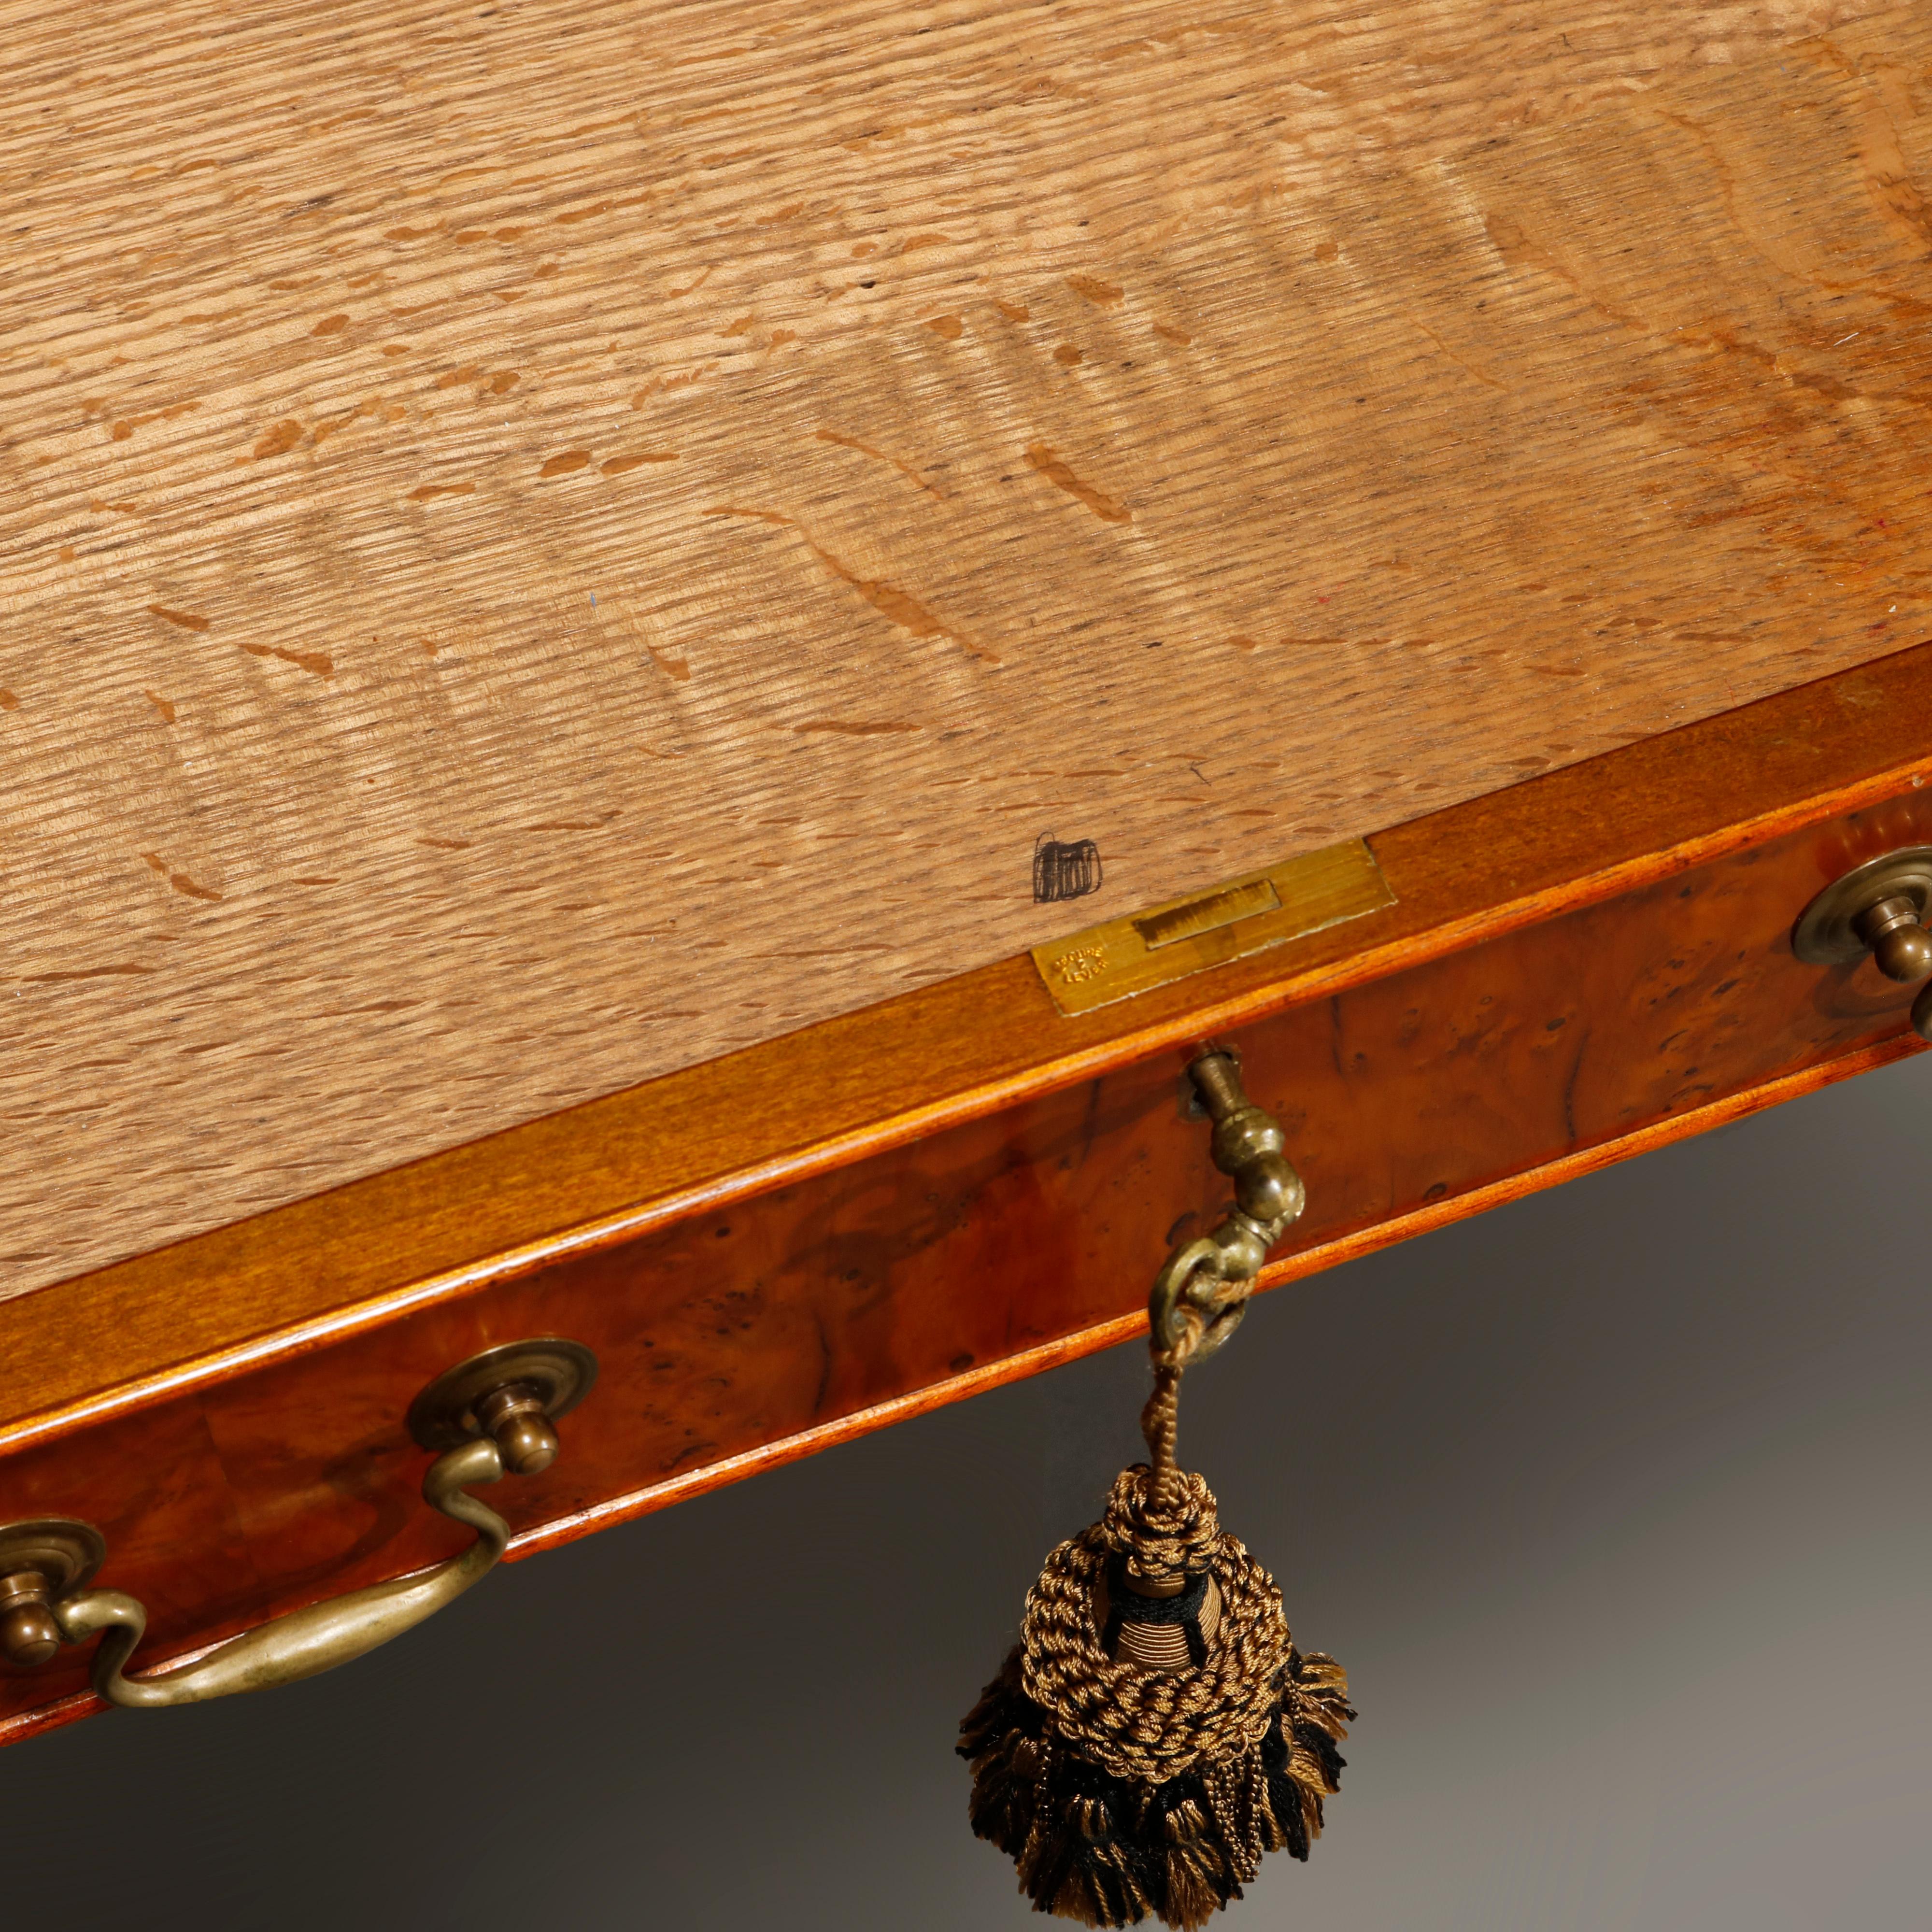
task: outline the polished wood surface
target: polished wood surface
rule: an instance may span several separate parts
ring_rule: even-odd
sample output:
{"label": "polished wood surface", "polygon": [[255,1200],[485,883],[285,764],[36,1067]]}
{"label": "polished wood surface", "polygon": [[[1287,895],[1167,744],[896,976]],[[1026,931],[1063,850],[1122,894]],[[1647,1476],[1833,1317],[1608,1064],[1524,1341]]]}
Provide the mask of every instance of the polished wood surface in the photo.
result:
{"label": "polished wood surface", "polygon": [[[1384,912],[1075,1019],[1056,1012],[1030,959],[1021,958],[299,1203],[0,1306],[0,1448],[232,1374],[363,1326],[838,1167],[1296,1002],[1318,998],[1878,801],[1914,795],[1932,776],[1932,645],[1390,830],[1372,842],[1398,903]],[[1816,884],[1844,866],[1821,854]]]}
{"label": "polished wood surface", "polygon": [[[1869,962],[1824,970],[1800,964],[1788,944],[1796,914],[1822,884],[1861,859],[1898,844],[1932,842],[1932,647],[1477,802],[1376,842],[1398,901],[1373,934],[1348,927],[1075,1021],[998,968],[873,1016],[874,1053],[906,1022],[904,1008],[951,999],[904,1096],[868,1058],[858,1019],[674,1077],[628,1096],[639,1124],[684,1118],[698,1160],[739,1136],[742,1166],[586,1226],[545,1257],[455,1270],[277,1333],[237,1295],[224,1316],[231,1347],[254,1334],[244,1354],[176,1357],[173,1390],[135,1380],[140,1348],[157,1354],[154,1268],[220,1298],[278,1250],[288,1283],[313,1294],[306,1262],[360,1246],[382,1268],[362,1212],[402,1183],[397,1175],[0,1310],[1,1373],[38,1362],[50,1388],[94,1375],[104,1397],[34,1420],[17,1408],[0,1480],[22,1513],[75,1514],[99,1521],[111,1540],[105,1580],[157,1598],[153,1655],[449,1553],[456,1535],[413,1492],[424,1456],[400,1424],[424,1382],[476,1349],[532,1334],[559,1333],[596,1348],[604,1365],[599,1389],[568,1420],[552,1469],[496,1498],[522,1534],[524,1552],[1132,1333],[1168,1244],[1198,1228],[1224,1199],[1181,1069],[1204,1037],[1232,1040],[1250,1094],[1275,1113],[1308,1183],[1309,1212],[1280,1252],[1276,1282],[1917,1048],[1905,1028],[1909,990],[1884,980]],[[610,1185],[614,1101],[424,1165],[414,1199],[530,1174],[574,1123],[586,1162],[568,1185]],[[784,1158],[763,1150],[743,1115],[706,1120],[701,1099],[723,1081],[728,1102],[746,1065],[795,1077],[764,1086],[795,1133],[808,1114],[826,1137]],[[2,1736],[88,1708],[69,1658],[4,1683]],[[98,1330],[103,1354],[90,1369],[83,1328],[64,1338],[27,1318],[119,1306],[125,1332]],[[970,1062],[976,1084],[942,1096],[947,1073]]]}
{"label": "polished wood surface", "polygon": [[[21,1292],[1019,952],[1028,944],[1746,703],[1925,634],[1928,14],[1910,4],[1400,0],[1367,8],[840,0],[806,10],[739,0],[530,0],[514,7],[4,0],[9,295],[0,320],[0,681],[8,1153],[0,1184],[0,1292]],[[638,1115],[629,1103],[536,1135],[500,1211],[388,1184],[369,1264],[330,1244],[311,1280],[205,1283],[129,1320],[149,1356],[183,1359],[416,1276],[515,1248],[659,1192],[650,1149],[575,1146]],[[793,1160],[800,1103],[760,1093],[708,1155],[695,1129],[652,1121],[674,1189],[738,1167],[740,1135]],[[1070,913],[1030,898],[1033,847],[1044,832],[1096,843],[1102,889]],[[962,1027],[954,1064],[996,1059],[951,994],[908,1024]],[[118,1317],[47,1382],[65,1399],[120,1342]],[[836,1067],[830,1114],[870,1118]]]}

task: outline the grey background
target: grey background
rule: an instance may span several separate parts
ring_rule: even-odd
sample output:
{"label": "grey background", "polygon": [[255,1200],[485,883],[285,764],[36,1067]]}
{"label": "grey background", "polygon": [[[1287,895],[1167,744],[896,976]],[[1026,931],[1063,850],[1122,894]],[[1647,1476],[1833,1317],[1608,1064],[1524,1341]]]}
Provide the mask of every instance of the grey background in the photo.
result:
{"label": "grey background", "polygon": [[[1183,1459],[1209,1474],[1224,1516],[1281,1578],[1298,1639],[1342,1658],[1362,1711],[1342,1792],[1309,1867],[1270,1859],[1230,1928],[1918,1928],[1928,1922],[1932,1670],[1927,1663],[1929,1312],[1923,1255],[1932,1107],[1931,1057],[1886,1070],[1268,1296],[1184,1402]],[[968,1834],[954,1726],[1012,1637],[1024,1590],[1046,1547],[1096,1514],[1114,1470],[1133,1456],[1145,1354],[1137,1344],[972,1402],[502,1572],[428,1628],[338,1675],[265,1696],[162,1714],[113,1713],[0,1754],[9,1918],[59,1927],[452,1929],[495,1926],[1016,1928],[1029,1923],[1006,1862]]]}

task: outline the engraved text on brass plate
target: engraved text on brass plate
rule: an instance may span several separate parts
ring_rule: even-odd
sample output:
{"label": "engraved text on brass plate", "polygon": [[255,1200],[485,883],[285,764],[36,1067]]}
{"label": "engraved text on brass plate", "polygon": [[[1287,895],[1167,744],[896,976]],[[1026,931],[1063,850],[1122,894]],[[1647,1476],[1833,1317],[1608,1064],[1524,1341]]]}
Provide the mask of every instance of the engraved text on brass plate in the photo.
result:
{"label": "engraved text on brass plate", "polygon": [[1049,992],[1063,1014],[1078,1015],[1200,971],[1393,905],[1396,901],[1366,842],[1356,839],[1295,858],[1262,872],[1033,948],[1033,957]]}

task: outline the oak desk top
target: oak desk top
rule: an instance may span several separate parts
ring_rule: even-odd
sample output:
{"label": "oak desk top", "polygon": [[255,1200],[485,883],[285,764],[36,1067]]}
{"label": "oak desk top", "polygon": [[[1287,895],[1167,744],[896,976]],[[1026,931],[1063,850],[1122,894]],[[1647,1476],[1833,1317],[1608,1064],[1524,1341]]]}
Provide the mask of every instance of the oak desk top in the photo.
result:
{"label": "oak desk top", "polygon": [[[1439,808],[1894,652],[1923,636],[1932,549],[1927,490],[1932,16],[1912,5],[1448,0],[1376,5],[743,4],[52,5],[4,0],[10,102],[0,134],[7,298],[0,310],[0,811],[9,1158],[0,1182],[0,1292],[21,1292],[1004,958],[1072,928]],[[1095,842],[1102,883],[1077,907],[1033,902],[1032,850],[1042,834]]]}

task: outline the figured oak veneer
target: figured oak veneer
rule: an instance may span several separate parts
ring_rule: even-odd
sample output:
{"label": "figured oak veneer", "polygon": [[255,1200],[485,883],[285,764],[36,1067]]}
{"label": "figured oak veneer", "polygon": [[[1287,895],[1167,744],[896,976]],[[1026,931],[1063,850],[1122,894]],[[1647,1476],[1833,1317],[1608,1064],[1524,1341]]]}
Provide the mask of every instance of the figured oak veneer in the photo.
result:
{"label": "figured oak veneer", "polygon": [[[1928,567],[1929,14],[1918,4],[1463,0],[1206,8],[1171,0],[778,5],[531,0],[514,5],[0,2],[7,300],[0,314],[0,949],[6,1010],[0,1291],[16,1294],[1016,954],[1033,942],[1708,716],[1894,650],[1924,634]],[[1096,842],[1106,884],[1078,913],[1030,902],[1031,849],[1044,832]]]}

